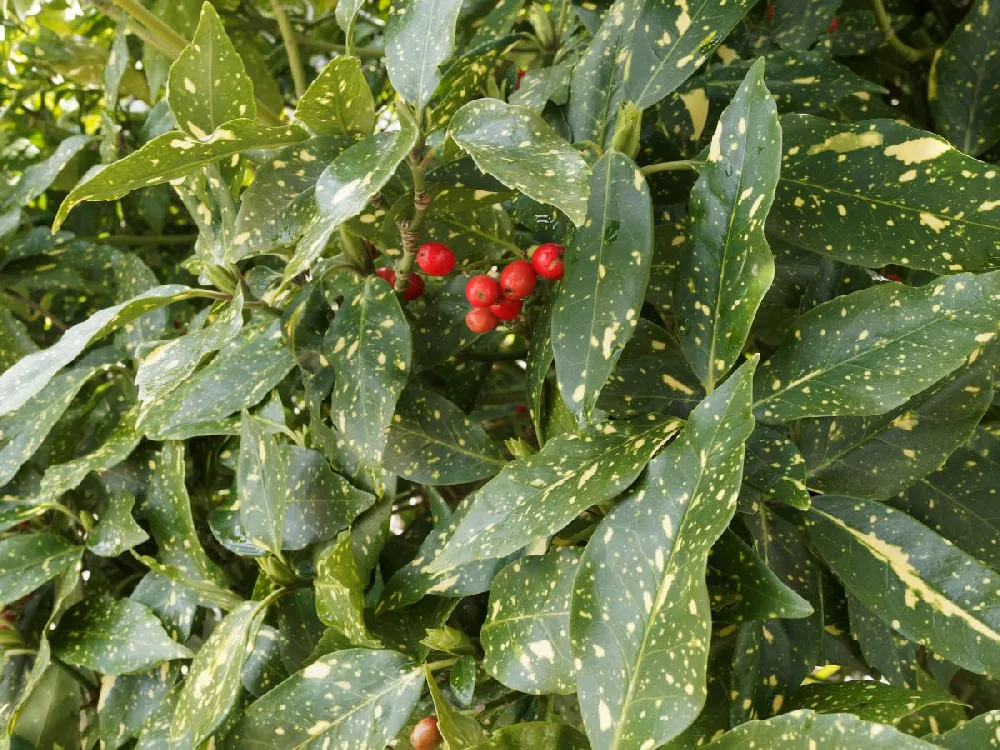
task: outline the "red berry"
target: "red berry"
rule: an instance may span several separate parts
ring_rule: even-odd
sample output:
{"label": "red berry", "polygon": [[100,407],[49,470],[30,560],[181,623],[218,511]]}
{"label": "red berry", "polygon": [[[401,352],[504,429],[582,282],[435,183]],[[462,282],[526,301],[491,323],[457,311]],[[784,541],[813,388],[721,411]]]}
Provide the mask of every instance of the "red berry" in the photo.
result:
{"label": "red berry", "polygon": [[436,718],[432,716],[427,716],[419,721],[414,727],[409,738],[411,744],[415,750],[434,750],[439,744],[442,738],[438,727],[438,723]]}
{"label": "red berry", "polygon": [[834,17],[828,27],[827,32],[829,35],[835,32],[839,26],[839,17]]}
{"label": "red berry", "polygon": [[476,307],[488,307],[496,303],[500,298],[500,289],[497,281],[485,274],[481,274],[473,277],[468,281],[465,290],[466,297],[470,304]]}
{"label": "red berry", "polygon": [[894,282],[902,282],[902,278],[899,274],[892,272],[883,272],[883,277],[889,281]]}
{"label": "red berry", "polygon": [[525,299],[533,293],[537,280],[535,271],[530,263],[524,260],[515,260],[504,268],[499,277],[499,282],[503,295],[510,299]]}
{"label": "red berry", "polygon": [[531,259],[531,265],[538,275],[549,280],[558,280],[563,277],[565,270],[563,259],[565,249],[561,244],[549,242],[538,246],[533,253]]}
{"label": "red berry", "polygon": [[527,71],[524,69],[518,69],[516,77],[516,82],[514,88],[515,91],[519,89],[522,80]]}
{"label": "red berry", "polygon": [[473,332],[481,334],[487,333],[495,329],[498,323],[497,317],[489,308],[481,307],[475,307],[466,316],[466,325]]}
{"label": "red berry", "polygon": [[413,274],[409,277],[407,287],[402,294],[405,301],[412,301],[418,299],[422,294],[425,288],[425,283],[423,278],[417,274]]}
{"label": "red berry", "polygon": [[773,3],[767,6],[766,12],[767,22],[773,22],[775,15],[775,7]]}
{"label": "red berry", "polygon": [[514,320],[520,314],[523,304],[522,300],[510,299],[504,299],[499,302],[490,306],[489,309],[499,320],[508,321]]}
{"label": "red berry", "polygon": [[427,274],[431,276],[445,276],[455,268],[455,256],[451,249],[442,243],[428,242],[420,246],[417,253],[416,261],[418,266]]}
{"label": "red berry", "polygon": [[396,277],[394,270],[391,266],[383,266],[375,270],[375,275],[386,281],[391,287],[395,285]]}

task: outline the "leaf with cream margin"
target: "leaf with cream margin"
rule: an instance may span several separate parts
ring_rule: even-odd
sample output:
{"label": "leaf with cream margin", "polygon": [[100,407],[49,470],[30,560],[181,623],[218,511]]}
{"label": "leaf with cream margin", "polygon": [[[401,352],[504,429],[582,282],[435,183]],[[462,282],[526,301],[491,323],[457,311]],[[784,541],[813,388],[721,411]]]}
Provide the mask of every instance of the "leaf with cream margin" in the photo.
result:
{"label": "leaf with cream margin", "polygon": [[680,734],[699,715],[706,698],[706,671],[711,634],[711,613],[705,573],[709,551],[733,517],[742,474],[744,443],[752,431],[751,392],[756,359],[745,364],[694,410],[680,435],[651,463],[637,485],[608,515],[591,537],[578,571],[571,605],[570,639],[577,666],[578,694],[588,735],[595,750],[655,748]]}

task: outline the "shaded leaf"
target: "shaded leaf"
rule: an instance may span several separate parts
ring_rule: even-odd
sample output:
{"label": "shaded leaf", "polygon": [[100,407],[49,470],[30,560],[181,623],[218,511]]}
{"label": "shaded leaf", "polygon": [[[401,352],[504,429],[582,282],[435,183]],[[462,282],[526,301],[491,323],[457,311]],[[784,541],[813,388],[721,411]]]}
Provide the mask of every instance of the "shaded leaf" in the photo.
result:
{"label": "shaded leaf", "polygon": [[862,720],[887,724],[894,724],[925,706],[943,703],[961,704],[957,699],[940,697],[932,694],[892,687],[875,682],[855,681],[841,684],[812,684],[803,686],[791,701],[790,710],[807,709],[823,714],[840,713],[852,714]]}
{"label": "shaded leaf", "polygon": [[280,555],[283,539],[286,501],[291,491],[286,482],[285,463],[279,444],[262,423],[244,410],[241,419],[240,450],[236,483],[241,522],[246,533],[255,545],[273,554]]}
{"label": "shaded leaf", "polygon": [[315,592],[317,613],[324,624],[335,627],[343,633],[352,644],[377,648],[379,644],[368,635],[363,614],[365,581],[361,579],[354,553],[350,531],[345,531],[339,535],[336,542],[325,549],[316,560]]}
{"label": "shaded leaf", "polygon": [[863,721],[848,714],[821,715],[807,710],[798,710],[791,713],[764,721],[750,721],[726,733],[710,745],[718,750],[733,750],[750,746],[766,747],[772,750],[803,750],[813,744],[826,750],[855,750],[861,746],[883,750],[926,750],[927,744],[919,739],[905,735],[889,726]]}
{"label": "shaded leaf", "polygon": [[131,513],[136,499],[130,495],[109,496],[105,503],[100,518],[87,537],[87,546],[90,551],[103,557],[116,557],[146,541],[150,536],[136,523]]}
{"label": "shaded leaf", "polygon": [[748,441],[744,478],[744,483],[766,496],[772,496],[784,503],[803,510],[809,509],[810,497],[806,487],[806,462],[796,446],[781,432],[763,425],[757,425]]}
{"label": "shaded leaf", "polygon": [[989,711],[970,720],[958,727],[939,735],[928,735],[922,738],[927,742],[954,750],[962,750],[973,747],[982,748],[1000,747],[1000,711]]}
{"label": "shaded leaf", "polygon": [[482,742],[486,740],[486,733],[475,718],[461,713],[449,704],[440,690],[432,672],[424,665],[425,679],[433,701],[438,730],[443,738],[444,750],[466,750],[470,748],[479,747]]}
{"label": "shaded leaf", "polygon": [[488,741],[478,746],[478,750],[587,750],[589,746],[585,738],[580,732],[564,723],[554,722],[534,721],[515,724],[511,726],[503,727],[494,732]]}
{"label": "shaded leaf", "polygon": [[774,13],[771,32],[775,41],[784,49],[805,50],[812,46],[819,36],[828,29],[842,0],[774,0]]}
{"label": "shaded leaf", "polygon": [[31,593],[43,584],[64,572],[79,560],[82,549],[59,536],[49,533],[35,533],[10,536],[0,542],[0,606],[6,606]]}
{"label": "shaded leaf", "polygon": [[145,719],[155,710],[171,687],[177,675],[177,669],[155,669],[138,675],[123,675],[102,680],[98,714],[98,737],[108,748],[117,749],[138,733]]}

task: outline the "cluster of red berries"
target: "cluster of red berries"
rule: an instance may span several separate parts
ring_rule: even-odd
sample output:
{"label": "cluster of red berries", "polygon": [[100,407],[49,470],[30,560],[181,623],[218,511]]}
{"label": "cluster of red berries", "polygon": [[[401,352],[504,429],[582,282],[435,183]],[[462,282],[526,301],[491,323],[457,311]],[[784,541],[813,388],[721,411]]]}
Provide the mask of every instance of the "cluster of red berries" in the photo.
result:
{"label": "cluster of red berries", "polygon": [[[430,242],[422,244],[417,252],[416,261],[421,270],[427,275],[436,277],[445,276],[454,269],[456,262],[453,251],[446,244],[435,242]],[[425,288],[424,279],[418,274],[411,274],[408,280],[407,287],[402,293],[404,300],[409,301],[415,300],[421,296]],[[392,266],[382,266],[375,271],[376,275],[385,280],[391,286],[395,286],[396,274]]]}
{"label": "cluster of red berries", "polygon": [[473,308],[466,316],[466,325],[473,332],[483,334],[494,330],[501,321],[512,321],[520,314],[524,301],[534,292],[538,276],[551,280],[562,279],[564,272],[564,247],[556,243],[546,243],[537,247],[533,253],[530,262],[518,259],[509,264],[500,272],[498,280],[484,274],[473,276],[468,282],[465,289],[466,297]]}

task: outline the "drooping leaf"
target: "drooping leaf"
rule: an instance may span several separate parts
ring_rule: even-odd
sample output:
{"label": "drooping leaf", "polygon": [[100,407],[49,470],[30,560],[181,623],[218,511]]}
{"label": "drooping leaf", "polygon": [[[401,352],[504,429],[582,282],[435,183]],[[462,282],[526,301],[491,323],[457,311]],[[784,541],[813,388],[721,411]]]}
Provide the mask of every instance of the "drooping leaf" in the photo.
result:
{"label": "drooping leaf", "polygon": [[[870,267],[881,267],[890,263],[942,273],[983,270],[995,266],[995,247],[1000,229],[1000,205],[991,200],[996,191],[992,182],[997,170],[958,151],[940,137],[889,120],[837,123],[808,115],[786,115],[781,118],[783,141],[782,173],[767,229],[793,244],[824,256]],[[860,172],[855,167],[862,162],[866,168]]]}
{"label": "drooping leaf", "polygon": [[317,136],[368,136],[373,132],[375,124],[375,109],[371,91],[361,71],[360,60],[345,56],[332,59],[312,82],[297,104],[294,118],[303,123]]}
{"label": "drooping leaf", "polygon": [[386,56],[386,68],[394,89],[419,112],[427,105],[441,81],[439,66],[451,56],[455,41],[455,28],[462,2],[455,0],[408,0],[398,6],[392,6],[385,34]]}
{"label": "drooping leaf", "polygon": [[[578,693],[588,736],[595,749],[657,747],[679,734],[699,714],[706,697],[705,675],[711,628],[710,602],[704,578],[708,552],[733,516],[742,472],[743,444],[754,427],[749,405],[756,359],[739,370],[693,411],[680,436],[649,464],[645,477],[598,527],[586,549],[577,576],[571,607],[570,637],[577,668]],[[621,561],[628,561],[629,576],[621,577]]]}
{"label": "drooping leaf", "polygon": [[979,0],[970,5],[966,18],[955,27],[944,46],[936,52],[928,84],[928,98],[936,127],[956,148],[971,156],[976,156],[992,147],[1000,138],[1000,64],[995,53],[994,42],[1000,29],[1000,13],[986,0]]}
{"label": "drooping leaf", "polygon": [[997,588],[988,583],[996,573],[904,513],[873,501],[830,495],[815,498],[808,519],[810,538],[847,590],[909,640],[925,644],[944,657],[974,672],[994,672],[1000,659],[1000,625],[997,621]]}
{"label": "drooping leaf", "polygon": [[203,139],[197,139],[175,131],[166,133],[148,142],[141,148],[77,185],[61,204],[53,224],[53,230],[58,229],[74,206],[85,201],[100,201],[117,199],[138,188],[159,184],[185,177],[207,164],[250,150],[277,148],[306,140],[309,134],[295,126],[267,127],[247,119],[237,119],[228,122]]}
{"label": "drooping leaf", "polygon": [[172,638],[181,642],[188,641],[195,623],[196,608],[200,600],[196,593],[165,576],[151,571],[142,577],[130,596],[132,600],[148,607],[159,617],[168,633]]}
{"label": "drooping leaf", "polygon": [[60,370],[79,356],[92,342],[125,325],[149,311],[183,298],[190,288],[180,285],[165,285],[156,287],[128,301],[99,311],[83,322],[67,330],[55,345],[22,358],[0,376],[0,417],[20,409],[33,396],[43,389]]}
{"label": "drooping leaf", "polygon": [[508,187],[516,189],[540,202],[550,204],[563,211],[576,226],[582,226],[587,213],[589,167],[578,152],[552,130],[539,115],[526,108],[508,105],[495,99],[481,99],[463,106],[453,117],[448,130],[449,136],[471,156],[480,170],[494,177]]}
{"label": "drooping leaf", "polygon": [[861,746],[883,750],[927,750],[927,743],[917,738],[906,735],[889,726],[861,720],[849,714],[818,714],[808,710],[798,710],[764,721],[751,721],[732,729],[710,745],[717,750],[734,750],[747,747],[765,747],[771,750],[797,750],[809,748],[813,745],[828,750],[855,750]]}
{"label": "drooping leaf", "polygon": [[590,428],[580,435],[566,434],[549,440],[538,453],[508,464],[496,477],[467,499],[465,512],[452,518],[445,547],[428,567],[431,572],[439,572],[470,562],[500,557],[513,553],[536,538],[557,532],[585,508],[616,496],[636,478],[656,451],[675,435],[680,427],[677,420],[650,414],[645,418],[616,423],[607,423]]}
{"label": "drooping leaf", "polygon": [[43,532],[10,536],[0,542],[0,606],[6,606],[29,594],[46,582],[58,576],[79,560],[82,548],[55,534]]}
{"label": "drooping leaf", "polygon": [[200,20],[190,43],[184,48],[171,66],[168,76],[166,98],[176,121],[181,129],[198,139],[204,139],[225,123],[242,118],[253,120],[256,115],[253,84],[244,67],[243,61],[230,40],[215,8],[208,1],[202,5]]}
{"label": "drooping leaf", "polygon": [[808,509],[810,501],[806,478],[806,461],[793,443],[779,431],[763,425],[757,425],[748,441],[744,479],[744,483],[763,495],[775,497],[784,503],[803,510]]}
{"label": "drooping leaf", "polygon": [[675,314],[684,322],[680,344],[690,364],[709,394],[736,362],[745,343],[756,312],[774,276],[774,260],[764,236],[764,222],[773,200],[779,172],[781,134],[774,101],[763,84],[764,62],[755,63],[721,117],[711,143],[708,160],[691,194],[690,212],[694,218],[692,238],[681,258],[674,293]]}
{"label": "drooping leaf", "polygon": [[631,158],[611,150],[594,165],[589,187],[590,197],[587,209],[588,222],[576,232],[569,253],[570,262],[552,310],[551,337],[559,386],[564,400],[576,415],[581,426],[591,423],[598,398],[635,328],[644,296],[652,257],[652,207],[648,186]]}
{"label": "drooping leaf", "polygon": [[167,660],[191,658],[191,651],[170,638],[155,615],[147,607],[128,599],[115,599],[92,596],[70,608],[62,617],[57,628],[50,636],[52,653],[63,662],[111,675],[141,672]]}
{"label": "drooping leaf", "polygon": [[338,628],[351,643],[359,646],[378,647],[378,642],[369,637],[364,618],[364,596],[365,582],[360,577],[351,538],[350,532],[342,532],[334,542],[317,557],[315,587],[317,615],[325,625]]}
{"label": "drooping leaf", "polygon": [[918,685],[917,644],[907,640],[890,627],[855,597],[848,593],[847,599],[851,634],[857,641],[866,663],[877,670],[889,684],[909,689],[916,689]]}
{"label": "drooping leaf", "polygon": [[0,196],[0,212],[17,209],[38,198],[56,179],[72,158],[93,141],[93,137],[88,135],[72,135],[61,141],[49,157],[26,168],[11,190]]}
{"label": "drooping leaf", "polygon": [[106,500],[98,521],[87,538],[87,546],[90,551],[103,557],[117,557],[127,550],[135,547],[149,539],[148,533],[137,524],[132,515],[135,498],[131,495],[111,496]]}
{"label": "drooping leaf", "polygon": [[134,675],[123,675],[102,680],[98,714],[98,737],[106,746],[115,750],[137,734],[146,718],[155,710],[171,687],[177,675],[177,668],[152,669],[145,673]]}
{"label": "drooping leaf", "polygon": [[498,681],[513,689],[530,694],[569,693],[576,690],[575,676],[569,638],[570,599],[573,594],[573,584],[580,561],[580,551],[572,548],[557,548],[543,556],[530,556],[511,563],[498,574],[491,586],[489,613],[479,635],[484,653],[483,668]]}
{"label": "drooping leaf", "polygon": [[805,709],[824,714],[849,713],[862,720],[886,724],[894,724],[918,710],[927,706],[943,703],[959,703],[958,699],[941,697],[933,694],[887,686],[877,682],[856,681],[842,684],[813,684],[803,686],[791,701],[790,710]]}
{"label": "drooping leaf", "polygon": [[919,288],[890,283],[849,294],[814,308],[799,318],[777,351],[761,368],[756,384],[757,414],[767,420],[781,421],[812,416],[871,415],[890,411],[960,366],[976,347],[994,338],[1000,305],[1000,272],[975,276],[967,274],[949,276]]}
{"label": "drooping leaf", "polygon": [[771,33],[775,41],[784,49],[805,50],[812,46],[821,34],[827,31],[842,0],[775,0]]}
{"label": "drooping leaf", "polygon": [[437,722],[437,726],[447,750],[468,750],[479,747],[487,738],[486,733],[475,718],[461,713],[450,705],[442,693],[432,673],[425,664],[425,680],[427,684],[433,701]]}
{"label": "drooping leaf", "polygon": [[330,747],[381,747],[387,744],[403,726],[417,702],[423,687],[424,671],[400,653],[384,650],[347,649],[322,657],[291,677],[252,705],[230,733],[228,741],[235,750],[320,745],[328,741]]}
{"label": "drooping leaf", "polygon": [[498,472],[507,463],[481,426],[472,421],[455,405],[435,392],[411,386],[402,392],[389,428],[385,452],[386,469],[410,480],[427,485],[443,485],[460,484],[490,477]]}

